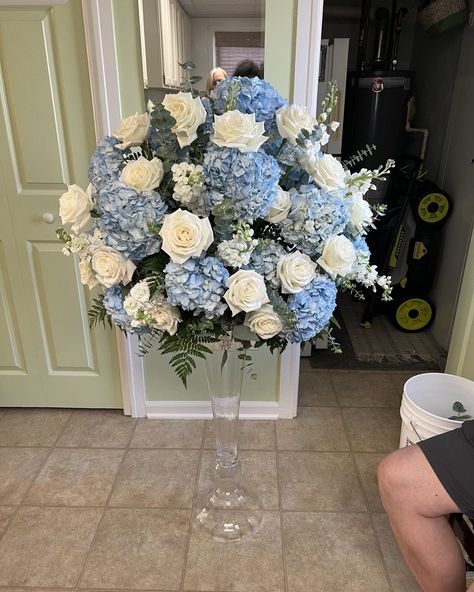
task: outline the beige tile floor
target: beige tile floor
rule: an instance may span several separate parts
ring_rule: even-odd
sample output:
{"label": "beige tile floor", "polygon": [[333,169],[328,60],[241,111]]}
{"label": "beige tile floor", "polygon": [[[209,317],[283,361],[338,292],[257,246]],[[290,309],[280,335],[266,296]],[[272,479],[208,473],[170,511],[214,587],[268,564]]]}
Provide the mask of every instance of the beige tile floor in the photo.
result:
{"label": "beige tile floor", "polygon": [[295,420],[241,422],[240,448],[244,471],[262,498],[266,516],[260,534],[246,543],[223,546],[202,539],[193,532],[190,521],[193,498],[209,483],[213,454],[213,424],[198,420],[133,420],[113,411],[13,410],[0,411],[0,591],[25,589],[134,590],[209,592],[414,592],[419,590],[401,561],[380,502],[375,479],[376,465],[385,452],[397,448],[400,428],[399,408],[402,386],[408,375],[403,373],[315,371],[303,360],[299,414]]}

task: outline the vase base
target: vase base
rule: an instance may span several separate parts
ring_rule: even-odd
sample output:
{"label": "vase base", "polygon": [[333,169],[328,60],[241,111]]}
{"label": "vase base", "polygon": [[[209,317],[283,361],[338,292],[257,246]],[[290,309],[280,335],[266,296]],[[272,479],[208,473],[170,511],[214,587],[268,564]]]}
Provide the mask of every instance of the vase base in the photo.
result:
{"label": "vase base", "polygon": [[197,498],[194,508],[194,521],[195,527],[204,537],[220,542],[239,541],[258,532],[263,520],[263,513],[260,501],[256,495],[243,486],[239,485],[232,487],[214,487],[208,490]]}

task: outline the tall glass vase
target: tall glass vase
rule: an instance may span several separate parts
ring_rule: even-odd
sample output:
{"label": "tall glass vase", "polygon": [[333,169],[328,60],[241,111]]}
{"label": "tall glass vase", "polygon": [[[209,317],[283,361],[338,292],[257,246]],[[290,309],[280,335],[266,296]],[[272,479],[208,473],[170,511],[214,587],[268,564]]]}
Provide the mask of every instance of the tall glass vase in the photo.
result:
{"label": "tall glass vase", "polygon": [[245,361],[238,357],[239,353],[233,345],[227,349],[218,351],[206,358],[206,371],[213,414],[213,419],[216,442],[216,460],[214,470],[214,482],[211,488],[197,498],[194,511],[194,520],[197,529],[208,538],[222,542],[240,540],[259,531],[263,516],[262,507],[257,495],[243,482],[242,469],[238,456],[238,424],[242,382]]}

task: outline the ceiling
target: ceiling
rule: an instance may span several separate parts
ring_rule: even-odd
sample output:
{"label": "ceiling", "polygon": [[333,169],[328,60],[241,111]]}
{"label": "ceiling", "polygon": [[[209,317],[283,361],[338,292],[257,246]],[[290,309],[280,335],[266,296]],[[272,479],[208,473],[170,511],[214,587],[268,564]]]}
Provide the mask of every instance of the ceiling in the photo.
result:
{"label": "ceiling", "polygon": [[264,0],[179,0],[179,2],[187,14],[192,18],[198,17],[203,18],[217,18],[221,17],[230,18],[262,18],[264,14]]}

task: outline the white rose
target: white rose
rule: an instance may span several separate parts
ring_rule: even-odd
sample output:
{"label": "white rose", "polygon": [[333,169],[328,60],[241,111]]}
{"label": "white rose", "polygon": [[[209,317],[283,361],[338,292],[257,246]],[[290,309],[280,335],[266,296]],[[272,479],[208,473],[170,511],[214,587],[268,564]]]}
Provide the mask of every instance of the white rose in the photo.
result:
{"label": "white rose", "polygon": [[162,102],[165,108],[176,121],[176,123],[173,127],[172,130],[176,135],[181,148],[190,145],[197,137],[197,128],[206,121],[207,113],[199,97],[193,98],[191,93],[185,92],[178,92],[177,94],[166,94]]}
{"label": "white rose", "polygon": [[80,280],[83,285],[87,285],[90,290],[95,287],[99,283],[94,274],[92,270],[91,263],[86,259],[81,259],[79,263],[80,276]]}
{"label": "white rose", "polygon": [[130,187],[138,191],[150,191],[159,186],[162,180],[164,173],[163,165],[161,160],[155,157],[151,161],[140,155],[139,159],[128,162],[122,171],[120,180]]}
{"label": "white rose", "polygon": [[96,250],[92,256],[91,266],[96,275],[98,281],[102,285],[109,288],[121,282],[125,285],[129,283],[136,268],[132,261],[126,259],[119,253],[110,247],[104,246]]}
{"label": "white rose", "polygon": [[275,201],[272,205],[267,216],[265,218],[266,221],[273,223],[278,223],[287,218],[287,216],[290,210],[292,205],[291,201],[290,192],[286,191],[279,187],[277,193],[277,197]]}
{"label": "white rose", "polygon": [[85,192],[77,185],[73,184],[68,186],[68,190],[59,197],[59,213],[63,224],[70,224],[74,233],[78,234],[86,226],[90,219],[90,212],[93,207],[92,194],[92,185],[89,185]]}
{"label": "white rose", "polygon": [[256,122],[254,113],[250,114],[244,114],[237,110],[233,110],[227,112],[220,116],[216,115],[215,120],[213,125],[214,133],[211,137],[212,142],[221,147],[237,148],[242,152],[256,152],[259,148],[268,138],[264,136],[264,122]]}
{"label": "white rose", "polygon": [[373,218],[373,214],[369,204],[362,196],[360,193],[355,193],[351,199],[351,204],[349,208],[350,220],[350,227],[352,234],[357,235],[366,227],[371,225]]}
{"label": "white rose", "polygon": [[269,299],[266,290],[264,278],[256,272],[251,270],[240,270],[228,278],[226,285],[228,289],[224,296],[232,312],[233,316],[241,311],[248,312],[256,310],[262,307],[262,305],[268,303]]}
{"label": "white rose", "polygon": [[322,255],[317,262],[330,276],[333,280],[338,276],[345,277],[353,270],[356,259],[356,253],[353,245],[351,241],[342,235],[337,235],[328,239],[325,244]]}
{"label": "white rose", "polygon": [[178,307],[172,305],[165,301],[162,301],[153,312],[154,326],[159,330],[168,332],[171,336],[176,333],[178,324],[181,320],[180,313]]}
{"label": "white rose", "polygon": [[271,305],[265,304],[259,309],[255,311],[247,313],[243,324],[249,327],[251,331],[263,339],[270,339],[279,333],[283,327],[282,321]]}
{"label": "white rose", "polygon": [[137,113],[122,120],[117,130],[113,132],[113,136],[122,141],[122,143],[117,145],[118,148],[125,149],[131,146],[137,146],[143,143],[148,134],[150,125],[150,118],[148,113],[139,114]]}
{"label": "white rose", "polygon": [[341,163],[334,157],[328,154],[325,154],[312,162],[311,170],[307,170],[317,184],[323,189],[329,191],[345,187],[346,173]]}
{"label": "white rose", "polygon": [[276,111],[276,120],[279,133],[281,137],[287,139],[292,145],[296,145],[296,138],[303,128],[311,132],[318,121],[309,113],[306,107],[298,105],[291,105],[282,107]]}
{"label": "white rose", "polygon": [[142,280],[136,284],[132,287],[129,294],[134,300],[139,302],[144,303],[148,302],[150,298],[150,293],[149,286],[147,280]]}
{"label": "white rose", "polygon": [[316,276],[315,272],[317,264],[311,260],[309,256],[298,251],[295,251],[282,256],[277,263],[277,273],[282,285],[282,293],[287,294],[291,294],[301,292]]}
{"label": "white rose", "polygon": [[180,209],[170,214],[165,216],[163,225],[159,233],[163,240],[162,249],[169,255],[173,262],[181,264],[191,257],[198,256],[212,244],[214,237],[210,222],[208,218],[200,218],[190,212]]}

